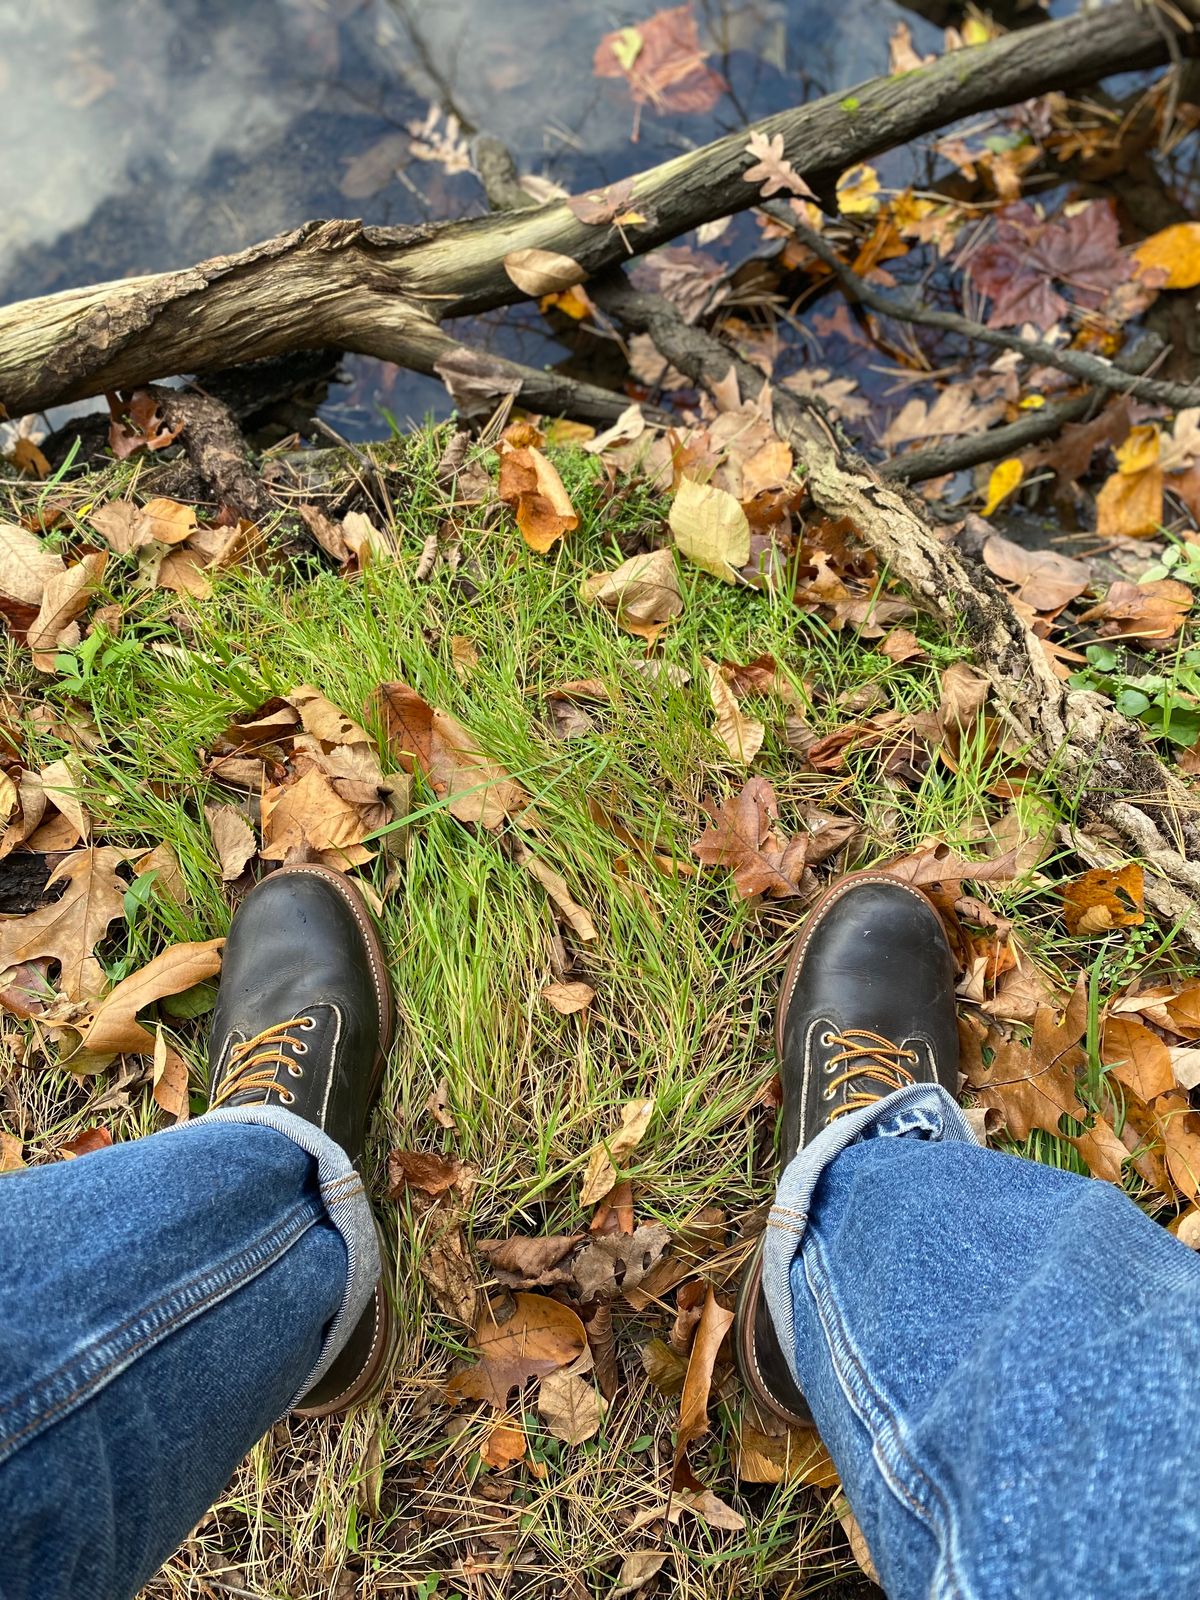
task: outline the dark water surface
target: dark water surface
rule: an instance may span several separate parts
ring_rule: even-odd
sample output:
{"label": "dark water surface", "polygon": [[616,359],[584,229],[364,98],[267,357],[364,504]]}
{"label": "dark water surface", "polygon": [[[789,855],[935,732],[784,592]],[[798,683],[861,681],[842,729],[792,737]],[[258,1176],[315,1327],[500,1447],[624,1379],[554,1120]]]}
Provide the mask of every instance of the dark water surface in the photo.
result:
{"label": "dark water surface", "polygon": [[[357,216],[383,225],[454,217],[484,210],[480,185],[467,165],[470,136],[488,130],[509,145],[522,171],[541,174],[575,192],[625,176],[781,108],[847,87],[887,68],[889,32],[904,19],[921,50],[941,49],[941,31],[888,0],[695,0],[701,43],[730,86],[710,112],[691,115],[644,113],[633,143],[634,109],[625,82],[593,75],[594,48],[607,31],[645,20],[653,6],[569,0],[73,0],[0,0],[0,141],[8,159],[0,217],[0,301],[19,299],[101,280],[181,266],[240,248],[313,217]],[[441,383],[353,356],[323,415],[351,437],[379,435],[387,408],[400,420],[450,408]],[[465,338],[529,364],[553,364],[567,354],[535,307],[523,306],[460,327]],[[879,164],[892,183],[926,177],[929,157],[916,147]],[[755,249],[758,230],[744,217],[712,249],[732,261]],[[442,147],[443,159],[422,159],[414,147]]]}

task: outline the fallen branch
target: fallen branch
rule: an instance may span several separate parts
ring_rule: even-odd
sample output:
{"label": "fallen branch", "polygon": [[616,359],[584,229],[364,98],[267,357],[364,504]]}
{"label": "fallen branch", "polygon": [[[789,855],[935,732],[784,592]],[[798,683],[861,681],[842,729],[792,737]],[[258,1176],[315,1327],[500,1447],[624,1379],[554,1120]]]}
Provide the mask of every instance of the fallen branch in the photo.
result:
{"label": "fallen branch", "polygon": [[907,303],[876,288],[852,270],[822,236],[794,216],[789,223],[797,238],[835,274],[850,300],[858,301],[881,316],[960,335],[966,338],[1018,353],[1026,360],[1057,369],[1095,387],[1180,409],[1200,405],[1200,386],[1179,384],[1147,378],[1123,369],[1120,365],[1075,349],[1062,349],[988,326],[955,313]]}
{"label": "fallen branch", "polygon": [[[1149,746],[1138,729],[1095,692],[1070,690],[1054,673],[1040,643],[1022,623],[1002,588],[985,568],[942,540],[925,509],[899,487],[882,482],[865,463],[842,449],[818,413],[804,398],[777,389],[771,396],[775,428],[792,446],[816,506],[830,517],[848,517],[883,565],[950,627],[965,627],[978,666],[990,679],[996,709],[1033,768],[1047,775],[1079,820],[1064,833],[1071,848],[1090,865],[1107,866],[1133,855],[1147,866],[1146,904],[1192,948],[1200,951],[1200,862],[1200,828],[1190,792]],[[743,397],[758,397],[764,390],[762,372],[733,355],[711,335],[685,323],[676,309],[662,297],[638,293],[619,278],[592,286],[593,298],[625,325],[648,334],[662,356],[698,383],[714,391],[734,368]]]}
{"label": "fallen branch", "polygon": [[[437,323],[528,297],[508,276],[503,262],[516,250],[537,249],[568,256],[592,276],[710,220],[747,208],[759,197],[745,179],[747,129],[630,179],[626,205],[646,220],[637,224],[583,223],[566,201],[434,227],[374,228],[352,221],[315,222],[246,250],[181,271],[77,289],[8,307],[0,315],[0,398],[11,417],[115,389],[130,390],[166,375],[207,370],[322,345],[368,353],[428,374],[454,346]],[[966,116],[1048,92],[1091,83],[1107,74],[1162,64],[1178,46],[1156,8],[1121,0],[1097,12],[1044,24],[955,53],[901,77],[873,79],[852,92],[779,113],[755,124],[756,131],[783,139],[783,152],[819,192],[828,192],[847,166]],[[522,370],[521,400],[554,410],[543,376]],[[1200,19],[1200,0],[1178,0],[1188,19]],[[1181,34],[1184,48],[1195,48],[1195,34]]]}

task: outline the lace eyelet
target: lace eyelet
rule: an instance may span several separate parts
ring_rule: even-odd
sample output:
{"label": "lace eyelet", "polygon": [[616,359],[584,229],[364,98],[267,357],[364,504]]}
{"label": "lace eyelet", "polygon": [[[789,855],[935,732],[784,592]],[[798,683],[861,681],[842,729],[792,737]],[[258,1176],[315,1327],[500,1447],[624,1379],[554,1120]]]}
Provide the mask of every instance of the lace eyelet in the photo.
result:
{"label": "lace eyelet", "polygon": [[280,1092],[280,1099],[283,1104],[289,1106],[295,1103],[295,1095],[283,1088]]}
{"label": "lace eyelet", "polygon": [[295,1079],[299,1079],[303,1077],[303,1069],[290,1063],[287,1068],[288,1074]]}
{"label": "lace eyelet", "polygon": [[299,1055],[306,1055],[309,1048],[307,1044],[302,1041],[291,1041],[291,1046],[294,1054]]}
{"label": "lace eyelet", "polygon": [[317,1027],[317,1020],[309,1015],[299,1019],[299,1025],[309,1031]]}
{"label": "lace eyelet", "polygon": [[835,1092],[830,1088],[826,1088],[822,1093],[821,1097],[823,1101],[827,1102],[832,1101],[835,1097]]}

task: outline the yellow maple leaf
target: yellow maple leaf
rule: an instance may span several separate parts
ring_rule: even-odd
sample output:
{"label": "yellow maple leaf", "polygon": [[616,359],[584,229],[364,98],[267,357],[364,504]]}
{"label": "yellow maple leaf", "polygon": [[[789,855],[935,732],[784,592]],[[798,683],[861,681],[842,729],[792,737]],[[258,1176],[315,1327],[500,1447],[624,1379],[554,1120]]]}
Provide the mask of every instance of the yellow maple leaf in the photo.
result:
{"label": "yellow maple leaf", "polygon": [[1152,423],[1133,428],[1125,441],[1115,452],[1119,469],[1106,480],[1097,497],[1097,532],[1103,536],[1149,537],[1158,532],[1162,522],[1163,508],[1163,469],[1161,461],[1159,428]]}

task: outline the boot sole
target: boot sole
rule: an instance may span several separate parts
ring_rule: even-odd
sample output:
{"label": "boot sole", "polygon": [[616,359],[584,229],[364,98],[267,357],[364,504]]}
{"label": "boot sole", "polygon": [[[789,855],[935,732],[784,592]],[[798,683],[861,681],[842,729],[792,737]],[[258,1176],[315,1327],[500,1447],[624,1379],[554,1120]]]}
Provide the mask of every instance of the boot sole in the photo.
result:
{"label": "boot sole", "polygon": [[[760,1407],[791,1426],[814,1427],[814,1422],[807,1410],[802,1414],[787,1407],[771,1393],[760,1373],[755,1348],[755,1327],[761,1296],[763,1243],[761,1239],[744,1272],[735,1309],[734,1342],[735,1361],[744,1385]],[[783,975],[775,1007],[774,1030],[777,1062],[782,1066],[784,1025],[788,1007],[808,945],[826,910],[854,885],[864,881],[889,884],[905,888],[929,905],[928,899],[918,889],[886,871],[868,869],[843,876],[822,893],[809,910],[803,931],[797,938]]]}
{"label": "boot sole", "polygon": [[[379,1090],[394,1031],[394,1007],[385,952],[365,901],[353,881],[340,871],[317,864],[300,863],[275,869],[284,873],[303,873],[326,880],[346,901],[354,915],[367,952],[377,998],[380,1042],[374,1060],[369,1096],[373,1102]],[[322,1418],[339,1414],[366,1400],[381,1387],[395,1346],[395,1323],[382,1281],[376,1285],[374,1296],[375,1331],[366,1361],[347,1387],[333,1398],[316,1407],[295,1406],[291,1414],[306,1418]],[[383,1241],[380,1233],[380,1252],[383,1259]]]}

